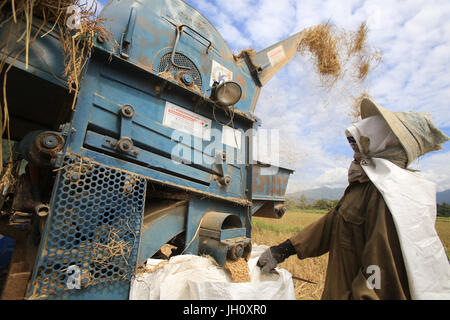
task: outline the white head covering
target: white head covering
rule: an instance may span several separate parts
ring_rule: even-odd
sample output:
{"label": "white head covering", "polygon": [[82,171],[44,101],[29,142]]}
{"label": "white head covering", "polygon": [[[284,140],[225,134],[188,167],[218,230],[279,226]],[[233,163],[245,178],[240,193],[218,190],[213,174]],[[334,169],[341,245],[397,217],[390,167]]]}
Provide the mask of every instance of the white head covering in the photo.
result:
{"label": "white head covering", "polygon": [[[395,146],[400,145],[399,141],[394,134],[384,119],[381,116],[377,115],[369,117],[358,122],[347,128],[348,133],[356,140],[358,146],[361,153],[366,153],[366,151],[371,154],[375,154]],[[367,137],[370,141],[367,151],[366,149],[367,147],[361,143],[361,137]]]}

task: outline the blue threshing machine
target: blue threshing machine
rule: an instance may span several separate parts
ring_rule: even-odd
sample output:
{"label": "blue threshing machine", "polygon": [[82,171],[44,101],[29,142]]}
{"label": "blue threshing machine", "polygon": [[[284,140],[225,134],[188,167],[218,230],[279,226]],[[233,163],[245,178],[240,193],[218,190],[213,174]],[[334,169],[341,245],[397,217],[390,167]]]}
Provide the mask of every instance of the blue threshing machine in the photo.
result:
{"label": "blue threshing machine", "polygon": [[[260,122],[254,115],[255,107],[262,86],[293,57],[301,34],[297,34],[259,52],[247,50],[238,55],[233,54],[219,33],[201,14],[181,0],[111,0],[100,13],[118,46],[113,45],[98,34],[92,53],[84,71],[74,109],[71,108],[73,96],[62,77],[64,66],[60,43],[50,22],[41,32],[45,37],[37,37],[30,49],[26,68],[23,54],[13,61],[10,52],[7,89],[11,139],[17,141],[11,166],[16,182],[1,194],[2,215],[0,232],[17,240],[2,298],[53,299],[127,299],[131,277],[148,258],[162,256],[161,248],[169,243],[173,254],[209,254],[222,266],[228,259],[247,258],[251,251],[251,216],[279,218],[285,213],[284,197],[291,170],[265,164],[255,160],[252,143]],[[25,26],[18,25],[11,32],[19,40]],[[40,20],[36,18],[31,30],[37,32]],[[7,28],[1,28],[0,39],[6,38]]]}

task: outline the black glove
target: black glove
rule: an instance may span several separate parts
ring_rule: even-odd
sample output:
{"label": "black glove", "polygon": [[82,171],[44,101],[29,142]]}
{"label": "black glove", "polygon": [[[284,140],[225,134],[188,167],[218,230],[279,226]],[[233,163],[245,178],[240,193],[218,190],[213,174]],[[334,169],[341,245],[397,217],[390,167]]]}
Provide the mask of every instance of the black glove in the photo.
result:
{"label": "black glove", "polygon": [[290,256],[297,253],[290,240],[286,240],[286,241],[276,246],[273,246],[266,250],[260,257],[257,263],[263,273],[269,273],[273,269],[280,263]]}

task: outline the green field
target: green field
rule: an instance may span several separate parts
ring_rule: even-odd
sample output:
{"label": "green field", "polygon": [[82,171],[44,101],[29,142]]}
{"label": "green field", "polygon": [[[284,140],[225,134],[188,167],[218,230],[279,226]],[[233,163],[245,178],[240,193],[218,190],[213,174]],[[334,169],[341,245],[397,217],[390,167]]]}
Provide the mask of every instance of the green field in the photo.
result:
{"label": "green field", "polygon": [[[263,244],[269,246],[278,244],[297,233],[311,223],[323,216],[327,212],[322,210],[288,210],[282,219],[253,218],[252,242],[259,245]],[[281,264],[280,267],[285,268],[296,276],[316,282],[318,284],[311,284],[304,282],[294,280],[294,286],[297,299],[320,299],[323,289],[325,278],[328,259],[328,254],[319,257],[300,260],[294,255]],[[436,230],[443,244],[447,254],[450,258],[450,217],[438,217],[436,221]]]}

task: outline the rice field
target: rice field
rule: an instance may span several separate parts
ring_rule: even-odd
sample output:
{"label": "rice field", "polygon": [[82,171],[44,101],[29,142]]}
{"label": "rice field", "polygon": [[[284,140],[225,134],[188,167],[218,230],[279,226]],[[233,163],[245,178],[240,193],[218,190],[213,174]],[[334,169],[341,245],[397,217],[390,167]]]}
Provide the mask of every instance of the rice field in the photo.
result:
{"label": "rice field", "polygon": [[[288,210],[282,220],[253,217],[252,243],[260,245],[276,245],[297,233],[311,223],[323,216],[327,211],[315,210],[307,210],[303,211],[297,210]],[[278,266],[287,270],[293,275],[298,277],[316,282],[318,284],[312,284],[294,279],[294,287],[297,300],[320,300],[323,291],[328,260],[328,254],[319,257],[300,260],[294,255],[289,258]],[[436,229],[446,250],[447,256],[450,256],[450,218],[438,217],[436,223]]]}

